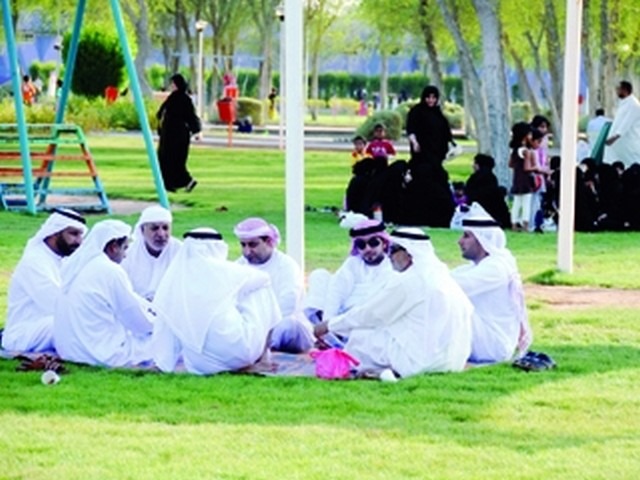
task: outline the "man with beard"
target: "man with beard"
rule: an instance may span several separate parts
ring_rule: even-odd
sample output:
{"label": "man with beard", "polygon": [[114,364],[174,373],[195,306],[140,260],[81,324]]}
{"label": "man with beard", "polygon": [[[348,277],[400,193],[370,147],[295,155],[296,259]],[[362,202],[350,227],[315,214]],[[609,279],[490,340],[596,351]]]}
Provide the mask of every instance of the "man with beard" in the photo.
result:
{"label": "man with beard", "polygon": [[61,267],[64,258],[72,254],[80,245],[87,230],[84,218],[74,211],[67,209],[57,209],[48,218],[35,235],[28,242],[21,258],[11,278],[8,293],[8,309],[6,325],[2,340],[2,347],[7,350],[18,352],[45,352],[53,349],[52,336],[53,315],[56,301],[61,291]]}
{"label": "man with beard", "polygon": [[330,318],[343,313],[364,302],[376,294],[393,270],[387,254],[390,243],[389,237],[382,222],[367,219],[358,223],[349,233],[352,240],[350,254],[333,276],[327,270],[319,269],[311,272],[309,279],[309,293],[305,303],[307,307],[305,311],[312,320],[319,320],[323,318]]}
{"label": "man with beard", "polygon": [[395,271],[374,296],[345,313],[330,318],[315,326],[314,333],[319,339],[330,333],[349,337],[343,350],[360,361],[360,375],[388,380],[429,372],[460,371],[464,369],[471,347],[471,322],[473,307],[461,289],[452,278],[445,264],[438,259],[428,236],[420,228],[404,227],[390,233],[391,243],[389,257]]}
{"label": "man with beard", "polygon": [[632,86],[630,82],[622,80],[616,88],[616,92],[620,101],[606,141],[607,149],[612,151],[614,159],[622,161],[627,168],[634,163],[640,163],[640,103],[637,98],[632,92]]}
{"label": "man with beard", "polygon": [[305,317],[301,307],[304,293],[304,281],[302,272],[299,266],[293,258],[278,249],[280,238],[279,231],[275,225],[267,223],[264,219],[254,217],[246,219],[235,226],[234,232],[240,243],[242,250],[242,257],[237,260],[239,264],[248,265],[268,274],[282,314],[282,320],[272,329],[270,347],[274,350],[292,353],[299,353],[309,350],[313,344],[311,324]]}
{"label": "man with beard", "polygon": [[463,257],[471,263],[453,269],[451,275],[467,295],[474,307],[472,326],[472,347],[470,361],[477,363],[492,363],[510,360],[517,348],[520,355],[525,353],[532,341],[532,333],[528,322],[523,289],[515,258],[506,247],[506,237],[500,225],[477,203],[473,203],[462,222],[464,232],[458,242]]}
{"label": "man with beard", "polygon": [[155,205],[146,208],[142,213],[134,229],[134,234],[133,242],[122,264],[130,279],[135,292],[152,302],[156,290],[164,274],[181,247],[181,241],[171,235],[172,215],[170,211],[160,205]]}
{"label": "man with beard", "polygon": [[58,354],[65,360],[99,366],[120,367],[131,367],[151,360],[151,337],[154,315],[148,302],[134,292],[127,274],[120,265],[127,252],[131,227],[120,220],[108,219],[95,224],[80,248],[62,268],[62,291],[55,307],[53,326],[53,341]]}

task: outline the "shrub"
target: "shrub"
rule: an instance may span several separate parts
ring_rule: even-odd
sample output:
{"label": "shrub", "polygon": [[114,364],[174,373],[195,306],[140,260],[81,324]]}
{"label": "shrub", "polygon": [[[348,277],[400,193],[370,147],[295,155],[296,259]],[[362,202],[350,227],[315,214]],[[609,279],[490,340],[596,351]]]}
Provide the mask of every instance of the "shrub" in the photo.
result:
{"label": "shrub", "polygon": [[449,102],[445,102],[443,110],[443,114],[447,119],[452,129],[464,129],[464,109],[461,105]]}
{"label": "shrub", "polygon": [[356,131],[354,136],[360,135],[368,139],[372,138],[375,125],[379,123],[383,124],[386,129],[386,138],[393,140],[397,140],[401,137],[402,131],[402,118],[398,112],[389,110],[382,110],[376,112],[365,120],[365,121]]}
{"label": "shrub", "polygon": [[521,122],[529,122],[532,117],[532,110],[531,106],[529,102],[522,101],[520,102],[513,102],[511,105],[511,115],[512,123]]}
{"label": "shrub", "polygon": [[51,74],[56,68],[56,62],[42,62],[34,61],[29,68],[29,73],[32,79],[40,78],[44,82],[45,88],[48,80]]}
{"label": "shrub", "polygon": [[[92,98],[102,96],[107,86],[119,87],[124,77],[125,62],[118,39],[114,35],[95,29],[85,29],[80,38],[78,48],[71,88],[74,93]],[[63,57],[67,58],[71,38],[69,33],[64,37],[63,48]]]}

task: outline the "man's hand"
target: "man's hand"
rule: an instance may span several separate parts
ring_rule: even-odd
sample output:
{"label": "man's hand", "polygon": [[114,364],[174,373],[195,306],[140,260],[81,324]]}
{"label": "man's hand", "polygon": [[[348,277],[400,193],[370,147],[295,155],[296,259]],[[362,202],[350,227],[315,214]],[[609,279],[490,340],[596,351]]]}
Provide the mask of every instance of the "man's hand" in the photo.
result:
{"label": "man's hand", "polygon": [[329,332],[328,324],[327,320],[322,322],[314,326],[314,336],[319,339],[325,335]]}
{"label": "man's hand", "polygon": [[193,136],[193,140],[195,141],[199,141],[202,140],[203,136],[202,132],[198,132]]}
{"label": "man's hand", "polygon": [[606,145],[609,146],[613,145],[620,137],[620,135],[618,134],[608,138],[605,142]]}

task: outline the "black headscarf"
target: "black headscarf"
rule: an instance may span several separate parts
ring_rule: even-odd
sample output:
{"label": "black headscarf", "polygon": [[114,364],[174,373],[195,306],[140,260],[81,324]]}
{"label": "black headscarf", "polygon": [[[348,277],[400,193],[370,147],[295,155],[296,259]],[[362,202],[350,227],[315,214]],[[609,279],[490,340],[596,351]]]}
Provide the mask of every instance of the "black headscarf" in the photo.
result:
{"label": "black headscarf", "polygon": [[177,91],[178,91],[182,93],[186,93],[188,86],[187,82],[181,74],[177,73],[170,78],[170,80],[176,87]]}

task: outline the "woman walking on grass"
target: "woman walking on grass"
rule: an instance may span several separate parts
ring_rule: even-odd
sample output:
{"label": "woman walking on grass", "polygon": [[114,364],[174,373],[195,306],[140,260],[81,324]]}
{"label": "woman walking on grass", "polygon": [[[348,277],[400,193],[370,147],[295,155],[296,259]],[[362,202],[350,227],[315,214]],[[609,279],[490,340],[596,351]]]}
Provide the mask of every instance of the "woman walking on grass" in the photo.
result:
{"label": "woman walking on grass", "polygon": [[158,152],[159,162],[166,190],[174,192],[179,188],[184,188],[188,193],[196,186],[197,182],[189,173],[186,166],[189,150],[190,139],[191,135],[195,135],[194,140],[200,140],[201,122],[197,115],[192,101],[187,92],[187,82],[181,74],[176,74],[171,77],[171,93],[161,106],[156,115],[159,122],[159,145]]}

